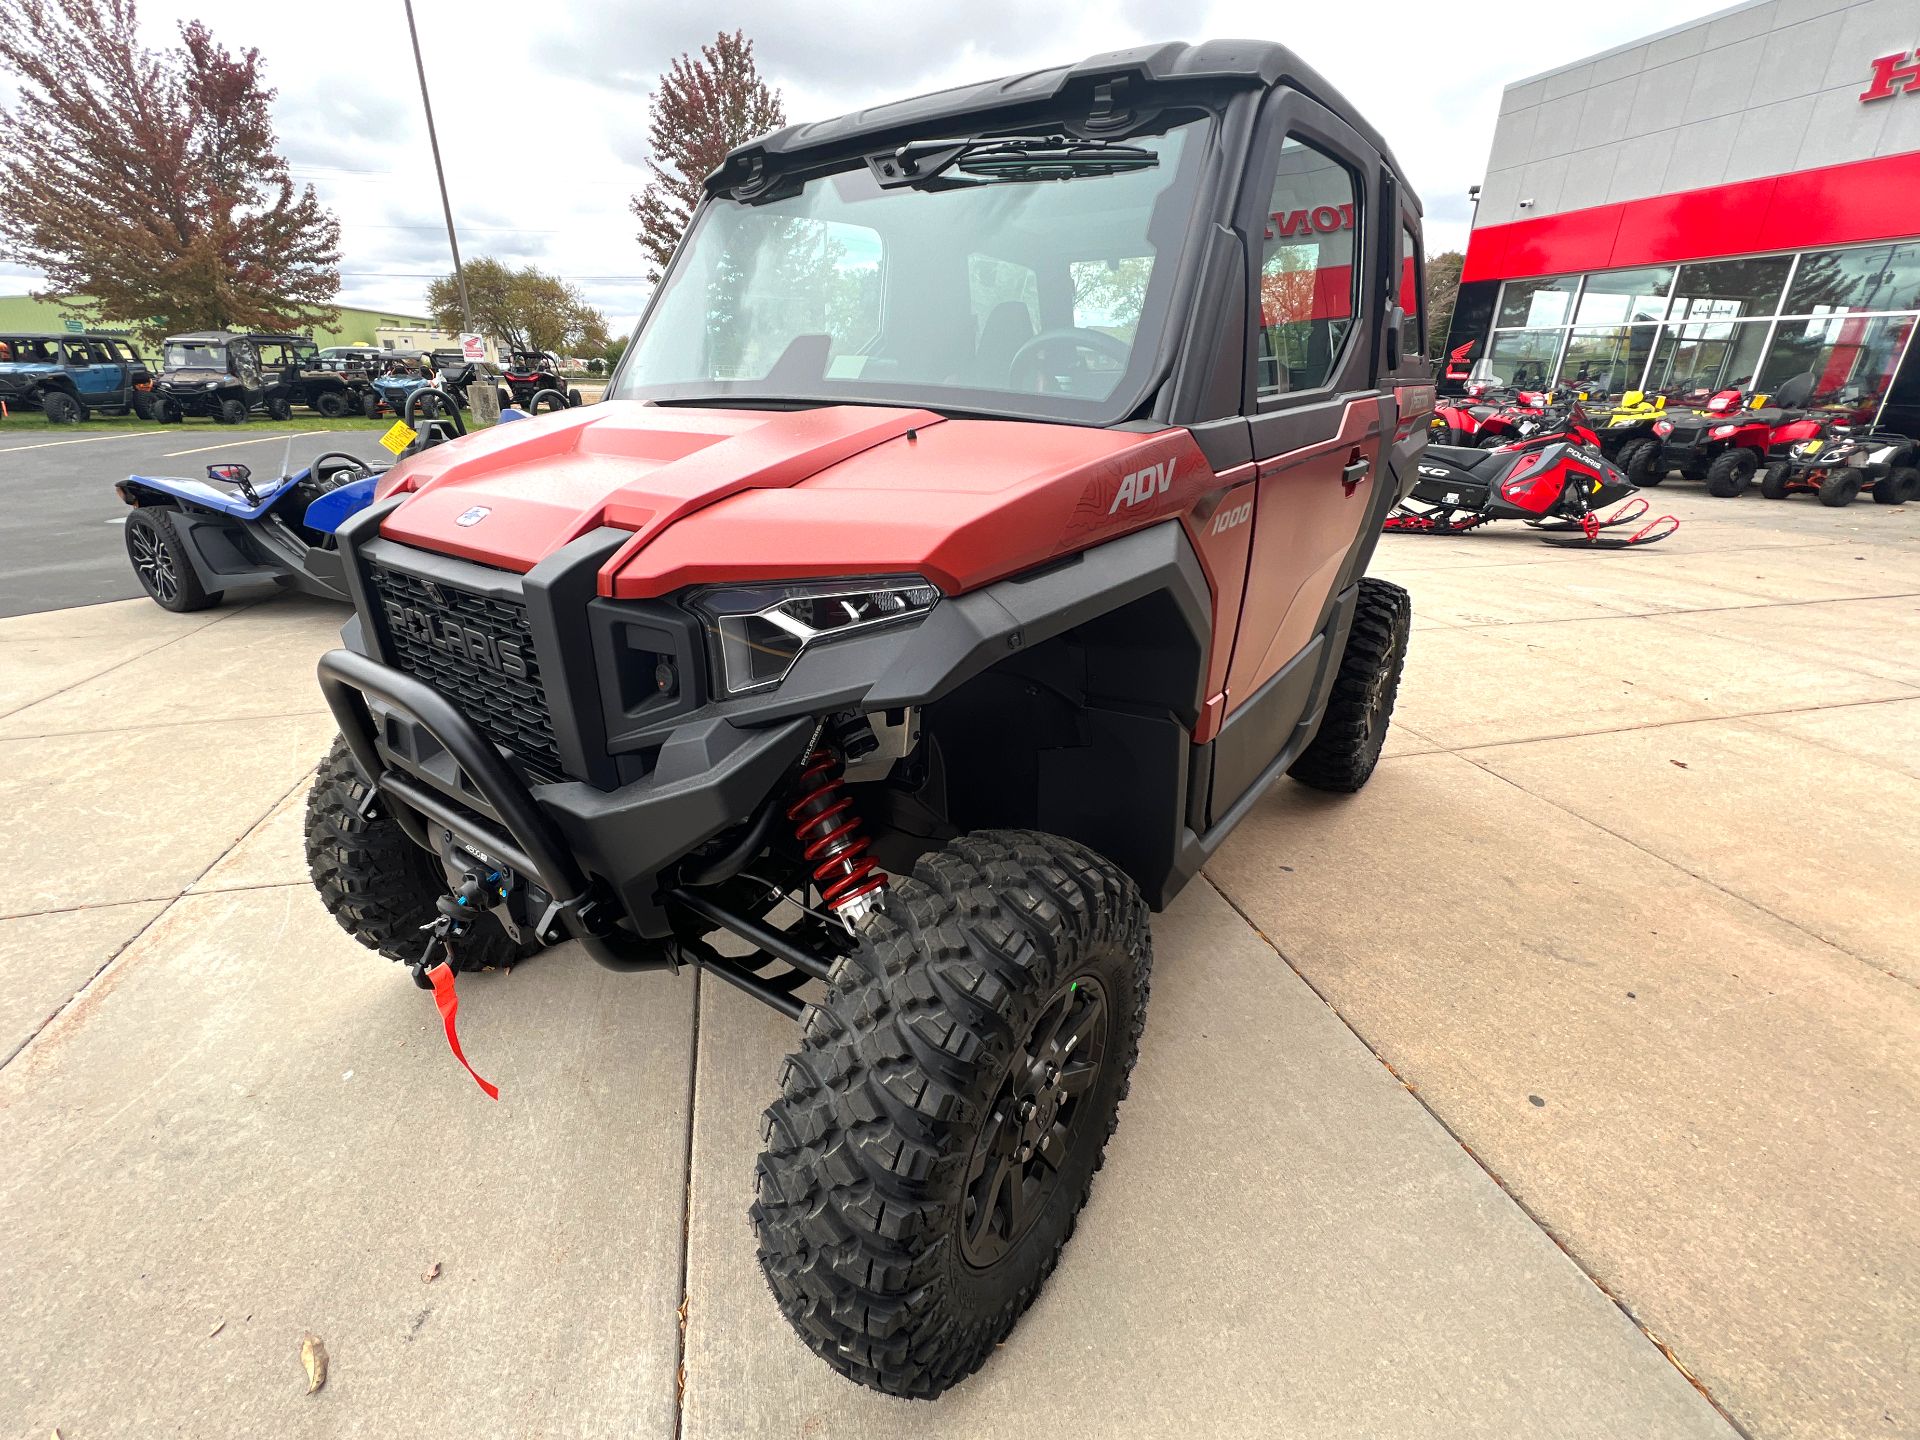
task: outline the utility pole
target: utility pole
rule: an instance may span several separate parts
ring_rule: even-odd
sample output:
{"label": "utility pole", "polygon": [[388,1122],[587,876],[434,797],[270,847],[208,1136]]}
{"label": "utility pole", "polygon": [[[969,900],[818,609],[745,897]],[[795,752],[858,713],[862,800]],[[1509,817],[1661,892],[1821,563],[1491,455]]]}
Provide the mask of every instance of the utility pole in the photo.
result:
{"label": "utility pole", "polygon": [[444,174],[414,15],[412,0],[405,0],[405,8],[432,152],[459,294],[463,328],[469,333],[474,329],[457,240]]}

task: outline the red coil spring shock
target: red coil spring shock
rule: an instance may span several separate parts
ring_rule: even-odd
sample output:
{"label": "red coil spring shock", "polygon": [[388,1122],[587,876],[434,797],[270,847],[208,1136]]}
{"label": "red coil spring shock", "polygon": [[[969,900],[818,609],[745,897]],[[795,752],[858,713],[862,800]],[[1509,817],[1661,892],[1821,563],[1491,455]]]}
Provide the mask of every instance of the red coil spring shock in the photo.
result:
{"label": "red coil spring shock", "polygon": [[799,796],[785,810],[808,863],[813,865],[812,878],[820,889],[824,903],[835,912],[856,919],[872,906],[862,902],[886,888],[887,876],[867,853],[870,842],[861,832],[861,822],[842,778],[842,758],[831,745],[819,744],[809,754],[799,780]]}

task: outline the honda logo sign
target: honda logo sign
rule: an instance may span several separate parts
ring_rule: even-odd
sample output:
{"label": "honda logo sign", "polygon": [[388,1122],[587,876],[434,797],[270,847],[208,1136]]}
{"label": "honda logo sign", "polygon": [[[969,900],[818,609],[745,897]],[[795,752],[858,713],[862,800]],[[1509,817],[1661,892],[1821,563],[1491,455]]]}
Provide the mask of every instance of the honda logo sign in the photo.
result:
{"label": "honda logo sign", "polygon": [[1912,92],[1920,89],[1920,52],[1909,52],[1880,57],[1872,61],[1872,81],[1868,89],[1857,97],[1862,103],[1890,98],[1900,91]]}

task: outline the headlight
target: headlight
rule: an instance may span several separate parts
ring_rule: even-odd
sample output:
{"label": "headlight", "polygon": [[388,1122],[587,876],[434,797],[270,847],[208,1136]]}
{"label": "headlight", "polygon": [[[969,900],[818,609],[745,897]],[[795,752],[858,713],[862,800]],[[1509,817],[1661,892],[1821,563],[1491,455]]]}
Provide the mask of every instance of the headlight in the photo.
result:
{"label": "headlight", "polygon": [[1725,438],[1734,434],[1739,427],[1732,424],[1726,424],[1713,427],[1710,432],[1710,438]]}
{"label": "headlight", "polygon": [[923,617],[941,597],[938,589],[917,575],[877,578],[709,588],[692,595],[691,604],[703,620],[722,687],[727,694],[740,694],[780,683],[806,648],[858,632]]}

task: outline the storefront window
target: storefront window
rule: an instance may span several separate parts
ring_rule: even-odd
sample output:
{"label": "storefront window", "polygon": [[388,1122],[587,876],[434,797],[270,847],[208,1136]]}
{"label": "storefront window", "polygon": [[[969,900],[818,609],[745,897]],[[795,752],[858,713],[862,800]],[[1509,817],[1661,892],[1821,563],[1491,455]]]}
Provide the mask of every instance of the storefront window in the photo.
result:
{"label": "storefront window", "polygon": [[1637,322],[1656,322],[1664,317],[1668,294],[1675,277],[1674,267],[1662,266],[1641,269],[1589,274],[1580,296],[1575,322],[1582,326],[1631,324]]}
{"label": "storefront window", "polygon": [[1727,388],[1750,389],[1770,325],[1763,322],[1690,324],[1663,329],[1646,387],[1683,399],[1708,396]]}
{"label": "storefront window", "polygon": [[1538,280],[1511,281],[1504,285],[1496,324],[1501,327],[1543,327],[1564,325],[1568,319],[1573,295],[1580,277],[1576,275]]}
{"label": "storefront window", "polygon": [[1808,252],[1802,256],[1785,312],[1791,314],[1902,310],[1920,307],[1920,242],[1900,245]]}
{"label": "storefront window", "polygon": [[1774,315],[1792,263],[1791,256],[1776,256],[1681,266],[1670,317],[1675,320],[1728,320]]}
{"label": "storefront window", "polygon": [[1913,316],[1885,316],[1870,318],[1832,316],[1813,320],[1782,321],[1762,373],[1759,389],[1771,392],[1796,375],[1813,375],[1811,403],[1876,409],[1889,386],[1915,323]]}
{"label": "storefront window", "polygon": [[1499,384],[1523,388],[1544,388],[1557,356],[1564,331],[1556,329],[1527,329],[1496,332],[1486,359],[1475,366],[1476,378],[1490,378]]}
{"label": "storefront window", "polygon": [[1590,396],[1615,396],[1638,387],[1649,355],[1654,347],[1655,325],[1639,325],[1573,330],[1558,375],[1558,383],[1586,391]]}

